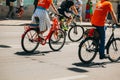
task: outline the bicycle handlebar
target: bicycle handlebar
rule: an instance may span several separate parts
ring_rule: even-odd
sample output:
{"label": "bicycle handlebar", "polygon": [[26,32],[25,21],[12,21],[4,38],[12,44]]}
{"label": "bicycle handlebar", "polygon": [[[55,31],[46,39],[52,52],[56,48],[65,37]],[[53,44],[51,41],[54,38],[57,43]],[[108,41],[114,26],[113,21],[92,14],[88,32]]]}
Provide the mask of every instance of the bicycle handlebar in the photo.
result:
{"label": "bicycle handlebar", "polygon": [[112,24],[112,27],[115,28],[120,28],[120,24],[114,24],[116,23]]}
{"label": "bicycle handlebar", "polygon": [[120,27],[120,23],[116,24],[116,25]]}
{"label": "bicycle handlebar", "polygon": [[48,13],[51,17],[58,16],[63,16],[60,14],[58,14],[48,11]]}

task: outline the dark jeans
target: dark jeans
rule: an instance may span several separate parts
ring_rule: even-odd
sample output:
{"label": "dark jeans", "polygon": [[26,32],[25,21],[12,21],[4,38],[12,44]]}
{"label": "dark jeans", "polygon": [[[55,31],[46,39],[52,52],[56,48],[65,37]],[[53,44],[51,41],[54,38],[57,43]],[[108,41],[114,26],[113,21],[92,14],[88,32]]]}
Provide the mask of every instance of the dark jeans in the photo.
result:
{"label": "dark jeans", "polygon": [[15,18],[15,11],[13,6],[9,6],[9,10],[7,16],[7,18]]}
{"label": "dark jeans", "polygon": [[106,39],[105,30],[106,30],[105,27],[96,27],[97,30],[100,36],[99,43],[99,53],[101,57],[104,57],[105,53],[104,55],[105,49],[105,37]]}
{"label": "dark jeans", "polygon": [[120,22],[120,13],[118,13],[118,17],[116,18],[118,18],[118,22]]}

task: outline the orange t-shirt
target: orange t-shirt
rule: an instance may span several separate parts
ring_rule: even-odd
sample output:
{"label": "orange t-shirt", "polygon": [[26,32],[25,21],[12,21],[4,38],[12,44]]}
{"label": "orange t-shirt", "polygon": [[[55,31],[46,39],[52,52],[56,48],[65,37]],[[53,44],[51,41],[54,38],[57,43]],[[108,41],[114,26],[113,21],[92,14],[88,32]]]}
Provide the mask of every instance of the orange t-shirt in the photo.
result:
{"label": "orange t-shirt", "polygon": [[38,0],[38,5],[36,6],[39,6],[43,8],[48,9],[50,6],[53,0]]}
{"label": "orange t-shirt", "polygon": [[112,5],[109,1],[102,1],[104,2],[99,1],[96,5],[96,10],[95,8],[94,13],[91,20],[91,23],[96,26],[104,26],[106,18],[106,16],[108,13],[109,12],[113,10]]}

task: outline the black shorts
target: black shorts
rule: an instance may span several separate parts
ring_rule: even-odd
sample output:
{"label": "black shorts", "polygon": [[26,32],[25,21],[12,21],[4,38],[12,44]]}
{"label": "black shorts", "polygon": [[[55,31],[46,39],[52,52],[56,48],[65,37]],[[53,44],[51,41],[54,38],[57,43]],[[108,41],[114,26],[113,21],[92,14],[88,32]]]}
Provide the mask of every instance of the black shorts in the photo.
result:
{"label": "black shorts", "polygon": [[64,14],[66,13],[64,12],[68,12],[62,9],[58,8],[58,12],[66,18],[70,18]]}

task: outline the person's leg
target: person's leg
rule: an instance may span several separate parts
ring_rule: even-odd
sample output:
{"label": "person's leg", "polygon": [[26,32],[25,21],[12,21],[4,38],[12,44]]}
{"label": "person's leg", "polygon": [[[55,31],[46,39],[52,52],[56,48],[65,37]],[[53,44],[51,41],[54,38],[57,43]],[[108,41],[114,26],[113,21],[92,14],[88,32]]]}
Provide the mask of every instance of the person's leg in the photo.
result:
{"label": "person's leg", "polygon": [[7,14],[6,18],[9,18],[10,17],[11,7],[12,6],[9,6],[9,10]]}
{"label": "person's leg", "polygon": [[15,16],[14,12],[15,14],[14,9],[14,2],[10,2],[10,9],[9,13],[8,13],[10,18],[13,18]]}
{"label": "person's leg", "polygon": [[120,22],[120,13],[118,13],[118,22]]}
{"label": "person's leg", "polygon": [[79,19],[81,23],[82,21],[82,10],[78,10],[78,15],[80,16]]}
{"label": "person's leg", "polygon": [[15,17],[15,13],[14,8],[13,6],[9,6],[9,11],[6,17],[7,18],[14,18]]}
{"label": "person's leg", "polygon": [[90,14],[88,13],[86,13],[85,20],[87,22],[91,21],[89,20],[90,16]]}
{"label": "person's leg", "polygon": [[80,22],[82,22],[82,16],[80,16]]}
{"label": "person's leg", "polygon": [[100,59],[103,59],[105,56],[104,51],[105,53],[105,40],[106,36],[105,35],[105,31],[104,27],[97,27],[97,29],[100,35],[100,40],[99,49]]}
{"label": "person's leg", "polygon": [[66,25],[70,25],[71,22],[73,18],[72,19],[72,15],[71,17],[67,18]]}
{"label": "person's leg", "polygon": [[15,10],[13,5],[12,7],[11,14],[11,18],[14,19],[15,17]]}
{"label": "person's leg", "polygon": [[66,25],[70,25],[71,22],[73,18],[70,12],[68,12],[64,11],[64,16],[66,17],[67,21],[66,20]]}

